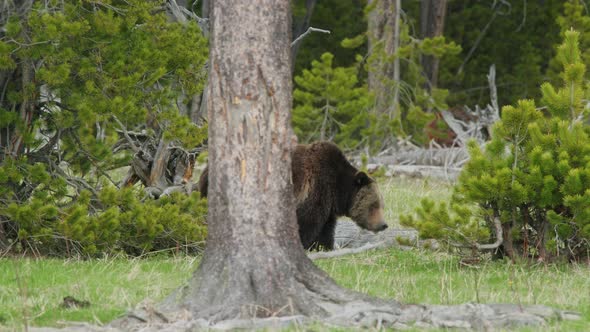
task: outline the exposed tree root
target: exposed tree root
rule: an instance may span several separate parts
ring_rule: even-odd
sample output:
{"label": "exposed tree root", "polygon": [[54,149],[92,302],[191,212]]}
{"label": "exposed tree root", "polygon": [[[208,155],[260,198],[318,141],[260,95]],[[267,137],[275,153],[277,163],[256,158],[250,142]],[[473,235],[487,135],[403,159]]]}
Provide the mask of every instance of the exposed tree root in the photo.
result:
{"label": "exposed tree root", "polygon": [[302,326],[315,322],[330,326],[351,327],[408,329],[406,328],[445,328],[479,330],[486,331],[490,330],[531,326],[543,326],[552,321],[575,320],[580,318],[578,313],[558,310],[540,305],[520,306],[513,304],[481,304],[441,305],[401,305],[395,302],[387,302],[382,300],[368,301],[359,300],[340,304],[326,301],[322,306],[331,314],[322,318],[316,318],[299,315],[250,319],[243,318],[231,319],[215,322],[203,319],[193,319],[191,314],[186,311],[164,314],[155,312],[153,308],[142,308],[107,326],[101,327],[84,324],[72,325],[64,329],[48,328],[32,328],[28,330],[38,332],[69,331],[89,331],[104,332],[127,331],[191,331],[197,329],[230,330],[243,329],[284,328],[290,326]]}

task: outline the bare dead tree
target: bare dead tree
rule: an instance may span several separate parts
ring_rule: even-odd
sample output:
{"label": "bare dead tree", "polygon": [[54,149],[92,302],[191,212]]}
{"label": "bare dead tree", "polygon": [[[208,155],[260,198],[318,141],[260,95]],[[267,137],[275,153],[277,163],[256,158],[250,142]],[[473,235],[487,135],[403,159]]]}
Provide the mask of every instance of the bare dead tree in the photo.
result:
{"label": "bare dead tree", "polygon": [[[421,30],[422,38],[430,38],[440,36],[443,34],[447,5],[447,0],[423,0],[421,3]],[[427,80],[426,86],[428,90],[437,86],[438,76],[439,59],[433,56],[429,56],[423,55],[421,61],[424,75]]]}
{"label": "bare dead tree", "polygon": [[480,108],[478,104],[473,111],[469,107],[465,107],[467,112],[474,121],[467,122],[457,118],[450,111],[441,111],[442,116],[451,129],[457,134],[457,140],[461,146],[465,146],[469,139],[475,139],[481,145],[490,138],[492,125],[500,119],[500,112],[498,102],[497,90],[495,81],[496,75],[495,65],[491,65],[487,76],[490,92],[490,103],[484,108]]}
{"label": "bare dead tree", "polygon": [[400,14],[401,8],[401,2],[397,0],[370,0],[369,5],[372,9],[368,16],[368,30],[369,52],[371,59],[369,63],[368,78],[368,88],[375,93],[375,108],[377,112],[388,113],[393,119],[398,112],[399,96],[400,71],[399,66],[399,59],[396,55],[399,44]]}

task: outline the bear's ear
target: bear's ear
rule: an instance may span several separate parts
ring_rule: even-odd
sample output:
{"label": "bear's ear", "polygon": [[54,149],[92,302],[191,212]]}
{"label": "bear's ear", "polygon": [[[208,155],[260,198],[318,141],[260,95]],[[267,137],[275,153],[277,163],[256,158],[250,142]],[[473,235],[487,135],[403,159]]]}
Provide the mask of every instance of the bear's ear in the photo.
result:
{"label": "bear's ear", "polygon": [[364,172],[360,171],[356,173],[355,178],[355,184],[357,184],[359,186],[363,186],[368,184],[372,181],[371,178]]}

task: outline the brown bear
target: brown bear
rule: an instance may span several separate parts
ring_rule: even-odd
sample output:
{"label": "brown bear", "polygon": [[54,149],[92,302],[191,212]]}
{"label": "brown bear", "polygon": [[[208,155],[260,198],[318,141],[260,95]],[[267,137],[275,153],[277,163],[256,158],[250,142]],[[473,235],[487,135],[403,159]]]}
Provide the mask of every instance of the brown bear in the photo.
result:
{"label": "brown bear", "polygon": [[[322,249],[331,250],[334,246],[334,232],[337,218],[347,216],[362,228],[376,232],[386,229],[387,225],[383,218],[383,200],[375,181],[364,172],[360,171],[350,164],[342,152],[335,144],[328,142],[317,142],[307,145],[297,145],[292,155],[292,176],[297,208],[297,216],[301,241],[305,249]],[[198,188],[203,196],[207,195],[208,179],[206,168],[199,181]]]}

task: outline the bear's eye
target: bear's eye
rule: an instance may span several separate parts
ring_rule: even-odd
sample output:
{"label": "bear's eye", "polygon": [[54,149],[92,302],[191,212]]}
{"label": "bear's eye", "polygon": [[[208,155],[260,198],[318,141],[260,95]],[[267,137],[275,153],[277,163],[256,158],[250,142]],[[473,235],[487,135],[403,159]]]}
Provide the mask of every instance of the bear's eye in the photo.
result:
{"label": "bear's eye", "polygon": [[372,210],[378,209],[380,206],[379,202],[375,202],[373,203],[368,207]]}

